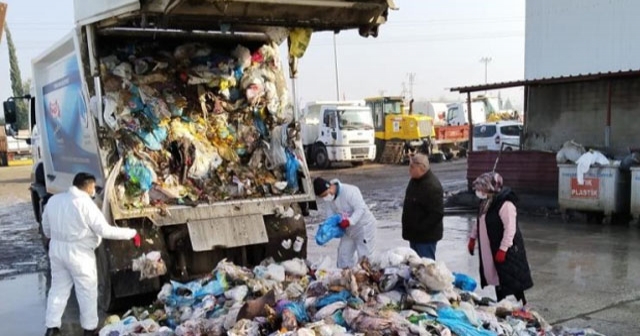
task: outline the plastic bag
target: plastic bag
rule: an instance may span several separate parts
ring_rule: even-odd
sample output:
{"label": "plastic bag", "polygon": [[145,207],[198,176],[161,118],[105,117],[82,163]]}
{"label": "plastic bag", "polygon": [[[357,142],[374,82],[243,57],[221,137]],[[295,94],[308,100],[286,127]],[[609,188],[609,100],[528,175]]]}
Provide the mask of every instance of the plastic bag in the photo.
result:
{"label": "plastic bag", "polygon": [[295,28],[290,30],[289,37],[289,53],[290,57],[295,58],[302,58],[309,44],[313,30],[308,28]]}
{"label": "plastic bag", "polygon": [[345,290],[340,291],[340,292],[327,295],[321,298],[316,301],[316,307],[317,309],[321,309],[326,306],[336,302],[346,302],[351,296],[350,292],[346,290]]}
{"label": "plastic bag", "polygon": [[433,291],[442,291],[452,286],[455,279],[453,275],[444,263],[440,262],[435,262],[429,259],[423,259],[423,263],[414,268],[413,273],[417,280],[429,289]]}
{"label": "plastic bag", "polygon": [[280,264],[284,267],[286,273],[297,276],[304,276],[308,273],[308,269],[306,264],[305,261],[299,258],[295,258],[293,259],[284,261]]}
{"label": "plastic bag", "polygon": [[603,166],[610,164],[609,160],[601,153],[597,151],[589,151],[581,156],[576,162],[577,166],[577,180],[579,185],[584,185],[584,176],[589,170],[592,165],[597,164]]}
{"label": "plastic bag", "polygon": [[343,301],[339,301],[332,303],[322,308],[317,311],[314,317],[316,321],[323,320],[328,317],[333,315],[337,310],[344,309],[347,305],[347,303]]}
{"label": "plastic bag", "polygon": [[216,278],[211,280],[207,283],[199,288],[195,295],[196,298],[201,298],[205,296],[210,295],[219,296],[225,293],[225,292],[229,287],[226,277],[223,272],[216,272]]}
{"label": "plastic bag", "polygon": [[267,279],[270,279],[278,282],[282,282],[286,279],[285,269],[283,266],[276,264],[272,264],[267,267]]}
{"label": "plastic bag", "polygon": [[321,246],[325,245],[327,243],[332,239],[336,238],[340,238],[344,235],[344,231],[339,225],[342,219],[342,215],[336,214],[330,217],[321,224],[316,234],[316,243]]}
{"label": "plastic bag", "polygon": [[300,164],[296,157],[288,149],[286,152],[287,159],[286,166],[286,171],[287,187],[291,189],[291,190],[295,192],[299,190],[298,179],[298,171]]}
{"label": "plastic bag", "polygon": [[240,286],[234,287],[234,288],[225,292],[224,294],[227,299],[237,302],[242,302],[247,295],[248,295],[249,290],[247,286],[246,285],[242,285]]}
{"label": "plastic bag", "polygon": [[586,152],[585,148],[581,145],[571,140],[564,143],[562,148],[557,152],[556,159],[557,163],[575,162]]}
{"label": "plastic bag", "polygon": [[269,151],[269,157],[274,167],[280,167],[286,164],[288,159],[285,150],[287,139],[287,126],[289,125],[285,124],[274,127],[271,133],[271,141]]}
{"label": "plastic bag", "polygon": [[156,151],[163,149],[163,145],[162,142],[166,140],[168,134],[166,128],[157,126],[154,126],[153,130],[149,131],[144,130],[140,129],[137,134],[148,149]]}
{"label": "plastic bag", "polygon": [[125,161],[124,170],[130,182],[137,184],[143,192],[150,190],[152,185],[156,180],[156,176],[152,169],[148,168],[144,163],[136,158],[132,155],[128,155]]}
{"label": "plastic bag", "polygon": [[453,274],[455,278],[454,283],[453,283],[456,288],[466,291],[470,291],[471,292],[475,290],[477,286],[477,282],[471,277],[467,275],[459,273],[453,273]]}
{"label": "plastic bag", "polygon": [[446,307],[438,310],[438,316],[437,321],[452,330],[456,335],[479,336],[495,336],[496,334],[490,331],[472,325],[463,311]]}
{"label": "plastic bag", "polygon": [[132,271],[140,271],[140,280],[154,278],[166,274],[167,270],[165,262],[162,260],[160,252],[156,251],[152,251],[132,261]]}
{"label": "plastic bag", "polygon": [[401,247],[380,253],[376,253],[370,258],[372,266],[377,269],[385,269],[409,263],[412,261],[419,261],[421,260],[417,253],[412,249],[408,247]]}
{"label": "plastic bag", "polygon": [[299,323],[304,323],[309,322],[309,318],[306,311],[305,307],[303,303],[295,302],[290,302],[284,301],[277,304],[277,312],[281,314],[286,310],[288,310],[295,315],[296,321]]}

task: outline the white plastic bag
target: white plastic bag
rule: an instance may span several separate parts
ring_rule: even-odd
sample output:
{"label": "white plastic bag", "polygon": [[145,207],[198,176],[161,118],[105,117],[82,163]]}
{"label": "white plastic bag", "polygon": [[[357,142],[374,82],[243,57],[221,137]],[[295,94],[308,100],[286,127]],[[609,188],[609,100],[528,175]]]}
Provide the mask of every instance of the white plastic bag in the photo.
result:
{"label": "white plastic bag", "polygon": [[308,269],[306,264],[305,261],[299,258],[293,258],[295,259],[288,260],[281,263],[281,264],[284,268],[286,273],[289,274],[296,276],[304,276],[308,273]]}
{"label": "white plastic bag", "polygon": [[266,276],[266,278],[269,279],[279,282],[283,282],[285,279],[285,269],[283,266],[276,264],[272,264],[267,267]]}
{"label": "white plastic bag", "polygon": [[571,140],[564,143],[562,148],[558,152],[556,156],[557,163],[575,162],[586,152],[585,148],[581,145]]}
{"label": "white plastic bag", "polygon": [[455,279],[452,273],[443,262],[434,262],[433,260],[422,258],[423,262],[413,268],[413,273],[417,280],[429,289],[433,291],[442,291],[453,286],[453,282]]}
{"label": "white plastic bag", "polygon": [[576,162],[577,166],[577,178],[578,184],[583,185],[584,183],[584,176],[589,170],[592,165],[597,164],[603,166],[609,165],[610,163],[608,159],[601,153],[597,151],[589,151],[581,156]]}
{"label": "white plastic bag", "polygon": [[225,292],[224,294],[226,298],[235,302],[242,302],[244,299],[248,294],[249,290],[247,286],[246,285],[242,285],[233,288]]}

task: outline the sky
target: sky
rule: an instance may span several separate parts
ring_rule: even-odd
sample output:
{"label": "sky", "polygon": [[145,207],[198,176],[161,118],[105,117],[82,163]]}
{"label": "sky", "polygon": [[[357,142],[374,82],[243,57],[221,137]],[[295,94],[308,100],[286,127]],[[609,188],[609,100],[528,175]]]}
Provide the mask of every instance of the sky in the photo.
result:
{"label": "sky", "polygon": [[[452,87],[485,83],[485,65],[480,60],[484,57],[491,57],[487,67],[488,83],[522,79],[524,75],[524,46],[525,0],[395,0],[399,10],[390,12],[388,22],[381,26],[378,38],[362,38],[354,31],[345,31],[337,35],[338,68],[341,98],[352,100],[378,95],[382,92],[387,95],[398,95],[402,93],[404,82],[409,97],[409,74],[414,74],[413,97],[417,100],[462,100],[463,96],[448,91]],[[56,0],[54,5],[46,0],[0,0],[8,3],[7,20],[16,47],[23,80],[31,78],[31,60],[39,55],[51,45],[71,31],[74,25],[73,0]],[[336,82],[332,33],[318,33],[313,35],[308,50],[299,63],[298,96],[300,101],[336,100]],[[6,35],[0,44],[0,100],[4,100],[11,95]],[[499,91],[503,99],[510,98],[515,107],[522,109],[522,88]],[[489,94],[499,94],[495,90]]]}

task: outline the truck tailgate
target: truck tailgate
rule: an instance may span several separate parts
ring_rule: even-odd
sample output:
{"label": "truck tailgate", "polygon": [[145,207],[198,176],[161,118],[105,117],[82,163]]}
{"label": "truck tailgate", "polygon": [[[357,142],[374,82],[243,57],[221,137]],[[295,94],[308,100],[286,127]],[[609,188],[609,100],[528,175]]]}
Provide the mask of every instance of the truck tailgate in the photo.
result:
{"label": "truck tailgate", "polygon": [[[256,26],[307,27],[318,31],[360,28],[363,35],[377,35],[377,27],[385,22],[389,8],[394,8],[393,0],[188,0],[105,0],[93,1],[75,0],[75,14],[76,22],[82,24],[98,23],[100,27],[139,27],[192,30],[219,30],[221,24],[231,24]],[[233,30],[237,31],[239,26],[234,26]]]}

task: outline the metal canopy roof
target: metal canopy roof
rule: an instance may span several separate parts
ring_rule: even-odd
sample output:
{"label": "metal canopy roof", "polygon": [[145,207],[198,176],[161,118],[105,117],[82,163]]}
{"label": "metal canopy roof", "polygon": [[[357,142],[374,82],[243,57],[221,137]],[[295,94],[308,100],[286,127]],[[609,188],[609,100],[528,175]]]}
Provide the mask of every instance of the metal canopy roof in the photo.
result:
{"label": "metal canopy roof", "polygon": [[638,70],[630,70],[614,72],[598,73],[579,75],[543,78],[537,79],[502,82],[469,86],[455,87],[450,89],[451,92],[468,93],[473,92],[508,88],[522,86],[545,85],[589,81],[618,78],[640,76],[640,69]]}

